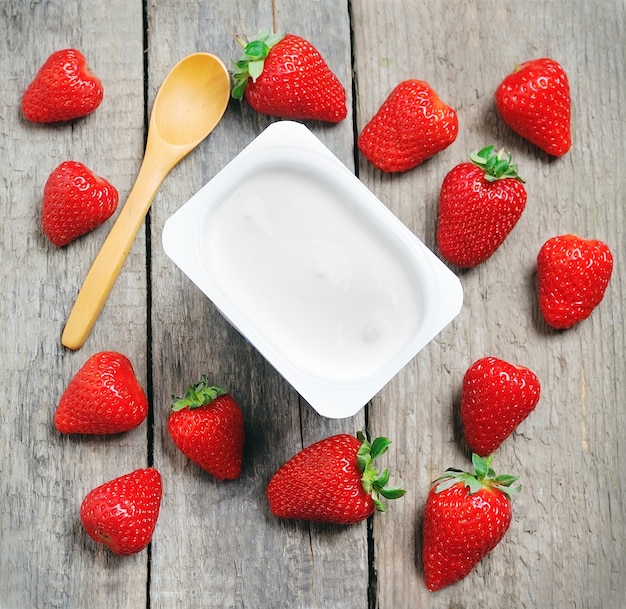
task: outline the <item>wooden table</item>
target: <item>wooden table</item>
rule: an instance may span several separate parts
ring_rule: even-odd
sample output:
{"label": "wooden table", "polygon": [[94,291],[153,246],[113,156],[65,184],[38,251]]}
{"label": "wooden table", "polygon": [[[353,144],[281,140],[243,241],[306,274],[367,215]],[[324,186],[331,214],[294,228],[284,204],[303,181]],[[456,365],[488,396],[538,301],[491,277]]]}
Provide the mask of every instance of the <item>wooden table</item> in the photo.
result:
{"label": "wooden table", "polygon": [[[622,303],[626,297],[624,262],[626,19],[624,1],[519,2],[488,0],[357,0],[348,3],[331,0],[51,0],[44,2],[0,0],[0,198],[2,225],[0,233],[2,376],[0,388],[0,605],[1,609],[132,607],[357,609],[496,607],[618,609],[625,598],[626,368]],[[512,151],[527,185],[529,201],[521,222],[493,258],[473,270],[459,273],[466,294],[459,317],[352,419],[332,420],[319,417],[166,257],[159,242],[164,221],[273,120],[233,101],[215,132],[167,177],[101,316],[84,347],[74,353],[61,347],[60,335],[80,285],[111,224],[57,250],[43,236],[40,224],[41,190],[50,171],[63,160],[80,160],[115,184],[124,202],[142,160],[146,121],[156,91],[167,72],[182,57],[197,50],[216,53],[228,64],[240,54],[234,33],[252,35],[266,25],[297,33],[314,42],[348,89],[349,117],[339,125],[307,125],[425,243],[435,250],[437,195],[444,175],[471,150],[492,143]],[[447,467],[470,465],[457,418],[461,375],[473,361],[488,354],[532,367],[542,382],[542,398],[536,410],[498,451],[493,466],[519,475],[525,489],[514,501],[514,521],[504,541],[463,582],[431,595],[424,586],[419,548],[421,516],[430,481]],[[269,513],[264,488],[276,469],[303,446],[334,433],[363,429],[394,441],[384,462],[409,493],[383,514],[350,528],[277,520]],[[355,153],[355,137],[396,83],[410,76],[428,81],[459,112],[460,130],[456,143],[430,161],[402,175],[383,175]],[[51,426],[56,403],[69,380],[91,353],[115,348],[129,356],[152,402],[149,420],[134,431],[114,437],[63,437]],[[221,484],[188,462],[171,443],[165,427],[171,399],[204,374],[228,387],[245,411],[247,438],[244,469],[239,480]],[[545,239],[566,231],[602,239],[614,249],[615,269],[607,294],[591,318],[567,332],[554,332],[541,319],[536,302],[535,258]],[[574,146],[569,154],[555,161],[505,128],[494,110],[493,90],[517,62],[544,55],[562,62],[571,80]],[[119,558],[87,538],[78,521],[78,507],[85,493],[101,482],[148,464],[158,467],[164,478],[163,509],[149,550]],[[106,87],[104,102],[92,116],[64,125],[35,125],[24,121],[19,109],[21,94],[50,52],[71,46],[81,49]]]}

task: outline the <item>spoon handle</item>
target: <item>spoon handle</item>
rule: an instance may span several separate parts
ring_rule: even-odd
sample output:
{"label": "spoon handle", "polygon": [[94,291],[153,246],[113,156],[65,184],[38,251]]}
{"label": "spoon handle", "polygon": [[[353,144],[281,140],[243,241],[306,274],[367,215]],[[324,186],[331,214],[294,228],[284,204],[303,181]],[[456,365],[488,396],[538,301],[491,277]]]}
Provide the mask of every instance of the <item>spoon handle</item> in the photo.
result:
{"label": "spoon handle", "polygon": [[69,349],[76,350],[82,346],[94,325],[111,291],[117,277],[131,249],[132,245],[158,189],[164,178],[166,172],[163,168],[146,161],[149,157],[145,157],[136,181],[125,204],[93,263],[86,277],[65,325],[61,340],[62,344]]}

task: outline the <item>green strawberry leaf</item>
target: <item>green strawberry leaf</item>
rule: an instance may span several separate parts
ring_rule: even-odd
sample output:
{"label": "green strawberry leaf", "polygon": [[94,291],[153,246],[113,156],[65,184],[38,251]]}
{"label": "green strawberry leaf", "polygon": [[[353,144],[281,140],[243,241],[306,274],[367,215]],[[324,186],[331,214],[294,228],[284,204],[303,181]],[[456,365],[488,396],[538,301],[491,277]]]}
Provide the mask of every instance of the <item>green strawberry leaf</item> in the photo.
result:
{"label": "green strawberry leaf", "polygon": [[249,42],[239,35],[236,36],[236,41],[244,48],[244,52],[236,62],[234,62],[235,69],[233,73],[233,88],[231,94],[234,99],[242,99],[249,79],[255,82],[263,72],[264,63],[271,50],[278,42],[284,38],[285,33],[271,33],[269,29],[262,29],[253,40]]}
{"label": "green strawberry leaf", "polygon": [[357,463],[359,470],[362,474],[369,469],[372,460],[371,449],[371,445],[366,439],[362,432],[357,432],[357,438],[361,441],[361,445],[357,453]]}
{"label": "green strawberry leaf", "polygon": [[180,398],[173,395],[172,411],[178,411],[187,408],[192,410],[200,407],[204,405],[209,404],[219,397],[228,394],[227,390],[221,387],[208,384],[208,379],[205,374],[201,381],[191,386],[188,390],[184,397]]}
{"label": "green strawberry leaf", "polygon": [[371,454],[373,460],[385,453],[390,445],[391,441],[384,437],[377,437],[373,442],[371,446]]}
{"label": "green strawberry leaf", "polygon": [[362,475],[361,480],[364,490],[371,496],[377,511],[385,512],[386,508],[379,498],[382,497],[393,500],[401,497],[407,492],[399,487],[391,487],[387,488],[390,476],[389,470],[385,469],[380,473],[375,469],[373,461],[378,457],[386,452],[391,442],[389,439],[382,437],[376,438],[371,444],[362,432],[357,432],[357,438],[362,442],[357,452],[357,464]]}
{"label": "green strawberry leaf", "polygon": [[406,490],[402,488],[398,487],[390,487],[388,488],[381,488],[379,491],[380,495],[388,499],[392,500],[400,498],[406,494]]}
{"label": "green strawberry leaf", "polygon": [[248,64],[248,73],[250,78],[254,81],[260,76],[263,70],[264,64],[264,60],[258,60],[252,61]]}
{"label": "green strawberry leaf", "polygon": [[247,82],[247,78],[245,81],[235,81],[235,85],[233,89],[231,94],[234,99],[242,99]]}
{"label": "green strawberry leaf", "polygon": [[484,170],[484,179],[489,182],[494,182],[500,179],[509,178],[516,179],[524,184],[524,180],[519,176],[517,164],[511,164],[512,154],[505,154],[503,149],[497,152],[492,144],[477,151],[470,152],[470,160],[476,165]]}
{"label": "green strawberry leaf", "polygon": [[469,473],[453,468],[448,468],[443,475],[434,481],[432,490],[436,493],[444,492],[459,483],[468,488],[469,494],[474,494],[483,488],[491,488],[496,489],[504,493],[510,497],[521,491],[521,485],[512,487],[519,477],[506,474],[496,476],[495,472],[491,467],[492,455],[485,458],[473,453],[472,460],[474,468],[474,473]]}
{"label": "green strawberry leaf", "polygon": [[434,485],[434,492],[437,493],[443,492],[447,490],[457,484],[460,480],[456,477],[440,477],[435,481]]}
{"label": "green strawberry leaf", "polygon": [[372,499],[377,511],[381,513],[385,513],[386,511],[386,506],[376,497],[372,496]]}
{"label": "green strawberry leaf", "polygon": [[381,488],[385,487],[389,481],[390,473],[389,469],[384,469],[383,472],[378,475],[375,481],[376,484]]}
{"label": "green strawberry leaf", "polygon": [[495,481],[501,486],[511,486],[514,482],[518,480],[518,476],[506,475],[500,475],[495,478]]}
{"label": "green strawberry leaf", "polygon": [[268,56],[270,48],[268,46],[264,41],[260,40],[254,40],[245,46],[244,54],[245,52],[244,58],[251,60],[264,60]]}
{"label": "green strawberry leaf", "polygon": [[489,470],[490,462],[492,458],[491,456],[485,459],[474,453],[472,456],[472,463],[478,478],[485,478],[487,475]]}
{"label": "green strawberry leaf", "polygon": [[464,480],[465,485],[469,490],[469,495],[474,494],[481,490],[484,485],[480,480],[473,476],[467,476]]}

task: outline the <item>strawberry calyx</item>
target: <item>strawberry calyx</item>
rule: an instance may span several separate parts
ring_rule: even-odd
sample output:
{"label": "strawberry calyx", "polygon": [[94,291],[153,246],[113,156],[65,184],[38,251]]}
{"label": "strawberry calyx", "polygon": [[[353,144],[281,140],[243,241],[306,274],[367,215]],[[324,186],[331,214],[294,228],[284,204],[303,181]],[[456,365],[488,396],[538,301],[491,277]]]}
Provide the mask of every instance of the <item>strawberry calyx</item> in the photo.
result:
{"label": "strawberry calyx", "polygon": [[484,488],[496,489],[504,493],[510,497],[521,491],[521,485],[512,486],[518,479],[518,477],[506,474],[496,476],[495,472],[491,467],[492,455],[484,458],[474,453],[472,456],[472,461],[475,473],[470,473],[454,468],[448,468],[441,477],[435,480],[434,485],[434,493],[440,493],[460,483],[467,487],[470,495],[474,494]]}
{"label": "strawberry calyx", "polygon": [[382,437],[376,438],[371,444],[362,432],[357,432],[357,438],[362,442],[357,452],[357,462],[358,468],[362,475],[361,480],[364,490],[371,496],[377,511],[386,512],[386,506],[381,502],[381,497],[391,500],[402,497],[407,491],[399,487],[386,487],[389,481],[390,473],[388,469],[386,469],[380,473],[376,469],[373,464],[374,460],[386,452],[391,442],[388,438]]}
{"label": "strawberry calyx", "polygon": [[209,384],[208,379],[205,374],[202,380],[190,387],[183,398],[173,396],[172,411],[179,411],[188,408],[192,410],[211,403],[219,397],[228,394],[225,388]]}
{"label": "strawberry calyx", "polygon": [[518,175],[518,168],[516,164],[511,163],[512,157],[510,153],[506,154],[503,148],[496,152],[494,145],[489,145],[478,151],[474,151],[470,153],[470,159],[474,164],[483,169],[485,173],[484,177],[487,182],[494,182],[500,179],[509,178],[516,179],[522,183],[526,182]]}
{"label": "strawberry calyx", "polygon": [[232,92],[233,99],[242,99],[244,94],[245,89],[250,78],[254,81],[260,76],[263,70],[265,60],[274,46],[284,38],[285,33],[272,33],[269,29],[265,28],[259,32],[253,40],[249,41],[239,35],[235,36],[237,41],[244,49],[244,52],[235,63],[235,69],[233,73],[234,86]]}

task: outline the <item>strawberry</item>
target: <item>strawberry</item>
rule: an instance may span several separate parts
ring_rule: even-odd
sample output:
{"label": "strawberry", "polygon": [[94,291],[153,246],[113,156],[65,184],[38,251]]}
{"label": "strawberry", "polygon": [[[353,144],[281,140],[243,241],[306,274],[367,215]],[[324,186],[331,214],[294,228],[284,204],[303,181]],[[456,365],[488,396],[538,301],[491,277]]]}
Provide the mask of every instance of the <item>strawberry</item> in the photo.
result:
{"label": "strawberry", "polygon": [[473,452],[484,457],[492,453],[536,407],[540,397],[540,384],[536,375],[528,368],[515,365],[494,357],[484,357],[473,363],[466,372],[463,379],[460,411],[466,441]]}
{"label": "strawberry", "polygon": [[488,146],[470,155],[471,162],[462,163],[454,167],[445,177],[440,190],[437,242],[442,257],[451,263],[464,268],[474,267],[491,257],[515,226],[525,209],[527,194],[522,180],[518,174],[517,166],[511,163],[511,155],[505,155],[503,151],[496,153],[493,146]]}
{"label": "strawberry", "polygon": [[337,123],[347,117],[346,93],[342,84],[313,45],[301,37],[291,34],[273,34],[263,29],[251,43],[238,36],[237,40],[244,49],[244,53],[236,63],[232,96],[236,99],[244,98],[253,109],[263,114],[289,119],[301,120],[308,119]]}
{"label": "strawberry", "polygon": [[501,82],[495,93],[496,107],[504,123],[519,135],[552,156],[560,157],[571,149],[571,113],[570,90],[567,76],[562,66],[554,60],[545,57],[525,62],[519,66]]}
{"label": "strawberry", "polygon": [[186,457],[220,480],[232,480],[241,475],[244,443],[244,422],[241,409],[224,388],[209,385],[207,378],[203,377],[201,381],[192,386],[183,398],[176,398],[173,404],[171,413],[168,420],[168,431],[174,443]]}
{"label": "strawberry", "polygon": [[387,451],[390,441],[385,438],[378,438],[370,444],[360,432],[356,437],[346,434],[340,434],[318,441],[299,452],[280,468],[271,479],[267,489],[270,510],[277,517],[343,524],[351,524],[364,520],[377,510],[384,512],[386,508],[379,498],[395,499],[405,494],[403,489],[386,487],[389,477],[389,469],[379,474],[373,466],[373,460]]}
{"label": "strawberry", "polygon": [[57,430],[62,433],[89,434],[114,434],[124,432],[135,428],[145,420],[148,410],[148,400],[136,377],[130,360],[123,354],[112,351],[104,351],[92,355],[77,372],[71,380],[61,397],[54,416],[54,424]]}
{"label": "strawberry", "polygon": [[548,239],[540,249],[537,259],[538,299],[541,312],[546,322],[557,329],[569,328],[587,318],[602,300],[610,279],[613,267],[613,257],[608,245],[599,240],[585,239],[573,234],[566,234]]}
{"label": "strawberry", "polygon": [[43,191],[42,216],[42,225],[44,233],[55,246],[62,247],[80,236],[89,232],[105,222],[116,210],[118,203],[118,192],[106,179],[97,176],[82,163],[74,161],[65,161],[54,169],[48,178]]}
{"label": "strawberry", "polygon": [[87,534],[97,542],[105,545],[114,553],[120,555],[132,554],[143,550],[151,540],[158,519],[162,494],[162,481],[160,473],[155,468],[143,468],[118,477],[95,488],[86,495],[80,507],[80,520]]}
{"label": "strawberry", "polygon": [[473,454],[474,475],[450,467],[429,489],[424,512],[422,554],[425,582],[429,591],[435,591],[461,580],[501,541],[509,527],[512,519],[511,496],[520,490],[521,486],[511,487],[518,477],[506,475],[496,476],[490,466],[491,457],[485,459]]}
{"label": "strawberry", "polygon": [[417,80],[405,80],[396,86],[375,114],[362,130],[357,141],[358,147],[365,157],[376,167],[386,172],[402,172],[413,168],[444,149],[454,142],[458,133],[458,120],[456,111],[451,107],[443,103],[428,83]]}
{"label": "strawberry", "polygon": [[69,48],[55,52],[47,59],[23,94],[21,107],[24,117],[30,121],[43,123],[67,121],[88,115],[99,106],[103,98],[103,88],[100,80],[90,71],[85,58],[78,50]]}

